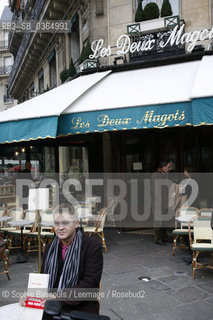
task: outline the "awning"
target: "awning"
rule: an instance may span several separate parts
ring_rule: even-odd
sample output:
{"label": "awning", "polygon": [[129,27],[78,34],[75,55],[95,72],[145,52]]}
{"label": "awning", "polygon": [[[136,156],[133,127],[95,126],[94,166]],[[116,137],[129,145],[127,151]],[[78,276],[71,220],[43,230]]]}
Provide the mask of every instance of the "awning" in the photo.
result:
{"label": "awning", "polygon": [[62,112],[84,93],[90,88],[110,73],[112,71],[105,71],[107,72],[96,73],[89,75],[81,76],[73,80],[45,93],[0,113],[0,143],[25,141],[48,138],[55,138],[57,133],[58,118]]}
{"label": "awning", "polygon": [[0,113],[0,143],[40,139],[49,137],[53,138],[57,136],[82,133],[149,128],[160,128],[193,125],[213,124],[213,89],[211,85],[211,72],[213,65],[213,56],[204,56],[202,60],[126,71],[113,72],[109,71],[95,73],[77,78],[48,92],[12,108]]}

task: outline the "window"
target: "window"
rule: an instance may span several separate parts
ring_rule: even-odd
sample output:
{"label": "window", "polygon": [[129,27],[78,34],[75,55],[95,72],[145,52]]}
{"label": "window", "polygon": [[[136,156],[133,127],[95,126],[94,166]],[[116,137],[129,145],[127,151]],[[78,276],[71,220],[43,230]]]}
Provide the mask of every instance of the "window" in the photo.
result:
{"label": "window", "polygon": [[6,56],[8,57],[4,57],[4,68],[5,74],[9,74],[11,70],[12,66],[12,57],[10,56]]}
{"label": "window", "polygon": [[79,21],[78,14],[75,14],[72,20],[71,21],[72,27],[71,25],[70,43],[70,54],[73,60],[74,65],[78,60],[80,56],[80,50],[79,33]]}
{"label": "window", "polygon": [[49,60],[49,64],[50,76],[50,87],[51,89],[57,86],[56,73],[56,63],[55,52],[54,54],[51,58],[51,60]]}
{"label": "window", "polygon": [[39,94],[43,93],[44,91],[44,76],[43,69],[41,69],[38,75],[38,79],[39,89]]}
{"label": "window", "polygon": [[8,89],[8,85],[5,85],[4,88],[4,103],[12,103],[13,101],[12,97],[9,95]]}
{"label": "window", "polygon": [[35,92],[34,83],[33,81],[30,86],[30,98],[34,97],[35,96]]}

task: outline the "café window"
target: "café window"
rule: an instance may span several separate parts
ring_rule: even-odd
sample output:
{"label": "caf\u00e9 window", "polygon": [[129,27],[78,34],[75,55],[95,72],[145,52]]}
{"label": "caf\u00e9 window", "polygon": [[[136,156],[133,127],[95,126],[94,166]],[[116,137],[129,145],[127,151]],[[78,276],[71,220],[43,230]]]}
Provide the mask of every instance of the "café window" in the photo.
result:
{"label": "caf\u00e9 window", "polygon": [[88,173],[89,169],[88,162],[88,148],[83,146],[60,146],[59,149],[59,168],[60,176],[64,175],[67,177],[73,178],[77,178],[82,175],[84,175],[84,176]]}
{"label": "caf\u00e9 window", "polygon": [[30,146],[30,159],[33,170],[34,179],[35,178],[39,178],[40,174],[43,173],[47,174],[51,173],[55,173],[55,148],[53,147],[44,147],[34,146]]}

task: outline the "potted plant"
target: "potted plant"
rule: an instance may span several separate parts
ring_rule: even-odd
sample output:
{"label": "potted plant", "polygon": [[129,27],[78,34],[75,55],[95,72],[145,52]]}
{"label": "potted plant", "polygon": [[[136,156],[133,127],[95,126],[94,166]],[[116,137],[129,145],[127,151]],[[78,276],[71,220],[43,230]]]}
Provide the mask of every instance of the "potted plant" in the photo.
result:
{"label": "potted plant", "polygon": [[164,0],[162,5],[161,12],[161,17],[171,16],[173,13],[170,2],[169,0]]}
{"label": "potted plant", "polygon": [[159,8],[157,4],[153,2],[150,2],[152,3],[148,3],[145,7],[144,10],[144,14],[145,20],[149,20],[159,18],[160,12],[159,13]]}
{"label": "potted plant", "polygon": [[145,20],[144,13],[142,6],[142,0],[138,0],[138,7],[136,11],[135,18],[135,22],[145,21],[143,20]]}

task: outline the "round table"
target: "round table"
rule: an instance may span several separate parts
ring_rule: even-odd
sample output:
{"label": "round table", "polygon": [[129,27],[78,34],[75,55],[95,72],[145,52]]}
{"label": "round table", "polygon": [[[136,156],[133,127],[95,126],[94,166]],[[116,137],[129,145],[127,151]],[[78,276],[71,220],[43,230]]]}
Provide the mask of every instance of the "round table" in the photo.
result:
{"label": "round table", "polygon": [[0,217],[0,222],[4,222],[7,221],[12,220],[12,217],[6,216],[2,216],[4,217]]}
{"label": "round table", "polygon": [[2,307],[0,307],[0,311],[1,319],[8,320],[41,320],[43,315],[43,310],[41,309],[37,309],[20,306],[18,303],[12,303],[14,304],[9,304]]}

